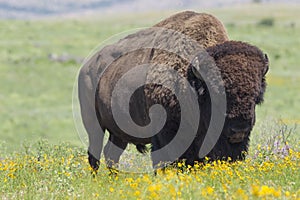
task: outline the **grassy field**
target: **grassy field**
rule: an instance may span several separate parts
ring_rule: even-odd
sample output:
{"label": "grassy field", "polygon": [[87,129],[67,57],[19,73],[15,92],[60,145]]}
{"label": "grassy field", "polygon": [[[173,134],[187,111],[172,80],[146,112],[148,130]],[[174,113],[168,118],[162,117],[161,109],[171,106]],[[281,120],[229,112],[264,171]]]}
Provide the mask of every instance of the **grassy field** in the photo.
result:
{"label": "grassy field", "polygon": [[[2,199],[21,198],[32,199],[67,198],[76,198],[83,199],[95,197],[102,199],[117,199],[121,197],[132,199],[155,199],[159,198],[186,199],[210,198],[229,199],[264,199],[300,199],[300,189],[299,171],[300,163],[300,131],[294,126],[300,123],[300,36],[300,6],[274,5],[254,5],[246,7],[237,7],[214,10],[204,10],[217,16],[225,25],[232,40],[242,40],[258,46],[268,54],[270,59],[270,71],[267,76],[268,86],[264,104],[257,108],[257,123],[251,137],[250,152],[247,161],[230,165],[226,163],[216,163],[197,167],[178,174],[172,170],[163,175],[120,173],[117,177],[109,176],[107,170],[102,166],[99,174],[94,179],[90,174],[85,153],[85,147],[80,140],[74,126],[72,114],[72,90],[80,64],[75,60],[85,57],[100,43],[112,35],[131,29],[150,26],[173,12],[122,15],[110,17],[90,17],[74,19],[58,19],[23,21],[19,20],[0,20],[0,136],[1,140],[0,147],[0,195]],[[70,58],[63,62],[51,59],[56,56]]]}

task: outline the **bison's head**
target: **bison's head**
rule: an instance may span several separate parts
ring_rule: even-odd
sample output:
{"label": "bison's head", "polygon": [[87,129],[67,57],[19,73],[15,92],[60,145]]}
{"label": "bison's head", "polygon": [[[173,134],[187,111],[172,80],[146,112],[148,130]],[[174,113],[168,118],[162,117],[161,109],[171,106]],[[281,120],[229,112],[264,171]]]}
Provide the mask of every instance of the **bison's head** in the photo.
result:
{"label": "bison's head", "polygon": [[[250,133],[255,123],[255,107],[263,102],[263,97],[266,87],[265,76],[268,70],[268,60],[267,55],[262,53],[263,52],[256,47],[242,42],[228,41],[221,44],[211,47],[207,49],[208,54],[213,58],[218,70],[219,70],[224,84],[227,105],[225,117],[225,123],[220,138],[215,146],[208,156],[214,159],[219,159],[231,157],[233,159],[242,159],[243,151],[247,151],[248,142]],[[193,74],[199,81],[197,90],[200,90],[201,100],[201,123],[207,130],[211,113],[211,100],[207,87],[198,71],[199,70],[192,70]],[[195,65],[191,68],[194,69]]]}

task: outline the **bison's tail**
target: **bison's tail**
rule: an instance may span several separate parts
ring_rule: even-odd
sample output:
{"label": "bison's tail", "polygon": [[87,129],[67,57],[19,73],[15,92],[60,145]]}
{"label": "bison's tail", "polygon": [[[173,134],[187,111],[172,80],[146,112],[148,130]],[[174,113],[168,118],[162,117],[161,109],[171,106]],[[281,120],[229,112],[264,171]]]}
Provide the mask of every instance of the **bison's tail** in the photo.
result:
{"label": "bison's tail", "polygon": [[149,147],[148,149],[147,146],[143,144],[138,144],[137,143],[136,148],[138,151],[139,152],[143,154],[147,153],[149,151]]}

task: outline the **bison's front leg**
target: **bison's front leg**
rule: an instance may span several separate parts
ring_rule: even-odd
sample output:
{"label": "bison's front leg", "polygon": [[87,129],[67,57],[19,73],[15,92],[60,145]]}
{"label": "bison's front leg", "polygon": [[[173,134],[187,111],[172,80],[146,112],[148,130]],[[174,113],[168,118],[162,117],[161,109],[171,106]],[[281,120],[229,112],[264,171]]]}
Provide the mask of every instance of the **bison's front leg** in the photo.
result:
{"label": "bison's front leg", "polygon": [[112,169],[116,168],[119,161],[121,155],[126,148],[128,143],[115,136],[111,134],[110,133],[109,139],[107,143],[104,148],[104,154],[106,162],[107,167],[112,171],[115,171]]}
{"label": "bison's front leg", "polygon": [[169,152],[170,148],[165,148],[173,138],[175,133],[172,132],[174,131],[168,131],[162,130],[161,132],[151,138],[151,142],[152,146],[151,149],[151,154],[152,164],[154,169],[164,168],[166,167],[174,161],[169,154]]}

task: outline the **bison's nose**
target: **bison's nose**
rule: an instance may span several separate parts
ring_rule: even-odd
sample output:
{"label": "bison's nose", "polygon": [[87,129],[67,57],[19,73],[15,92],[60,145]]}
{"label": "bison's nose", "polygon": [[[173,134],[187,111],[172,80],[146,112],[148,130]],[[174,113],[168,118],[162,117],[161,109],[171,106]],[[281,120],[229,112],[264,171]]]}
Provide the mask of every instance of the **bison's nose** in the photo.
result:
{"label": "bison's nose", "polygon": [[243,132],[238,132],[240,133],[236,133],[230,136],[228,136],[228,138],[229,142],[233,144],[238,143],[239,143],[243,142],[248,135],[247,133]]}
{"label": "bison's nose", "polygon": [[229,142],[233,144],[235,143],[239,143],[244,141],[248,136],[250,131],[250,127],[247,126],[247,127],[240,128],[242,127],[236,128],[231,128],[231,133],[229,137],[228,135],[228,138]]}
{"label": "bison's nose", "polygon": [[232,127],[230,128],[233,133],[248,132],[249,132],[251,127],[247,125],[246,126],[240,127]]}

